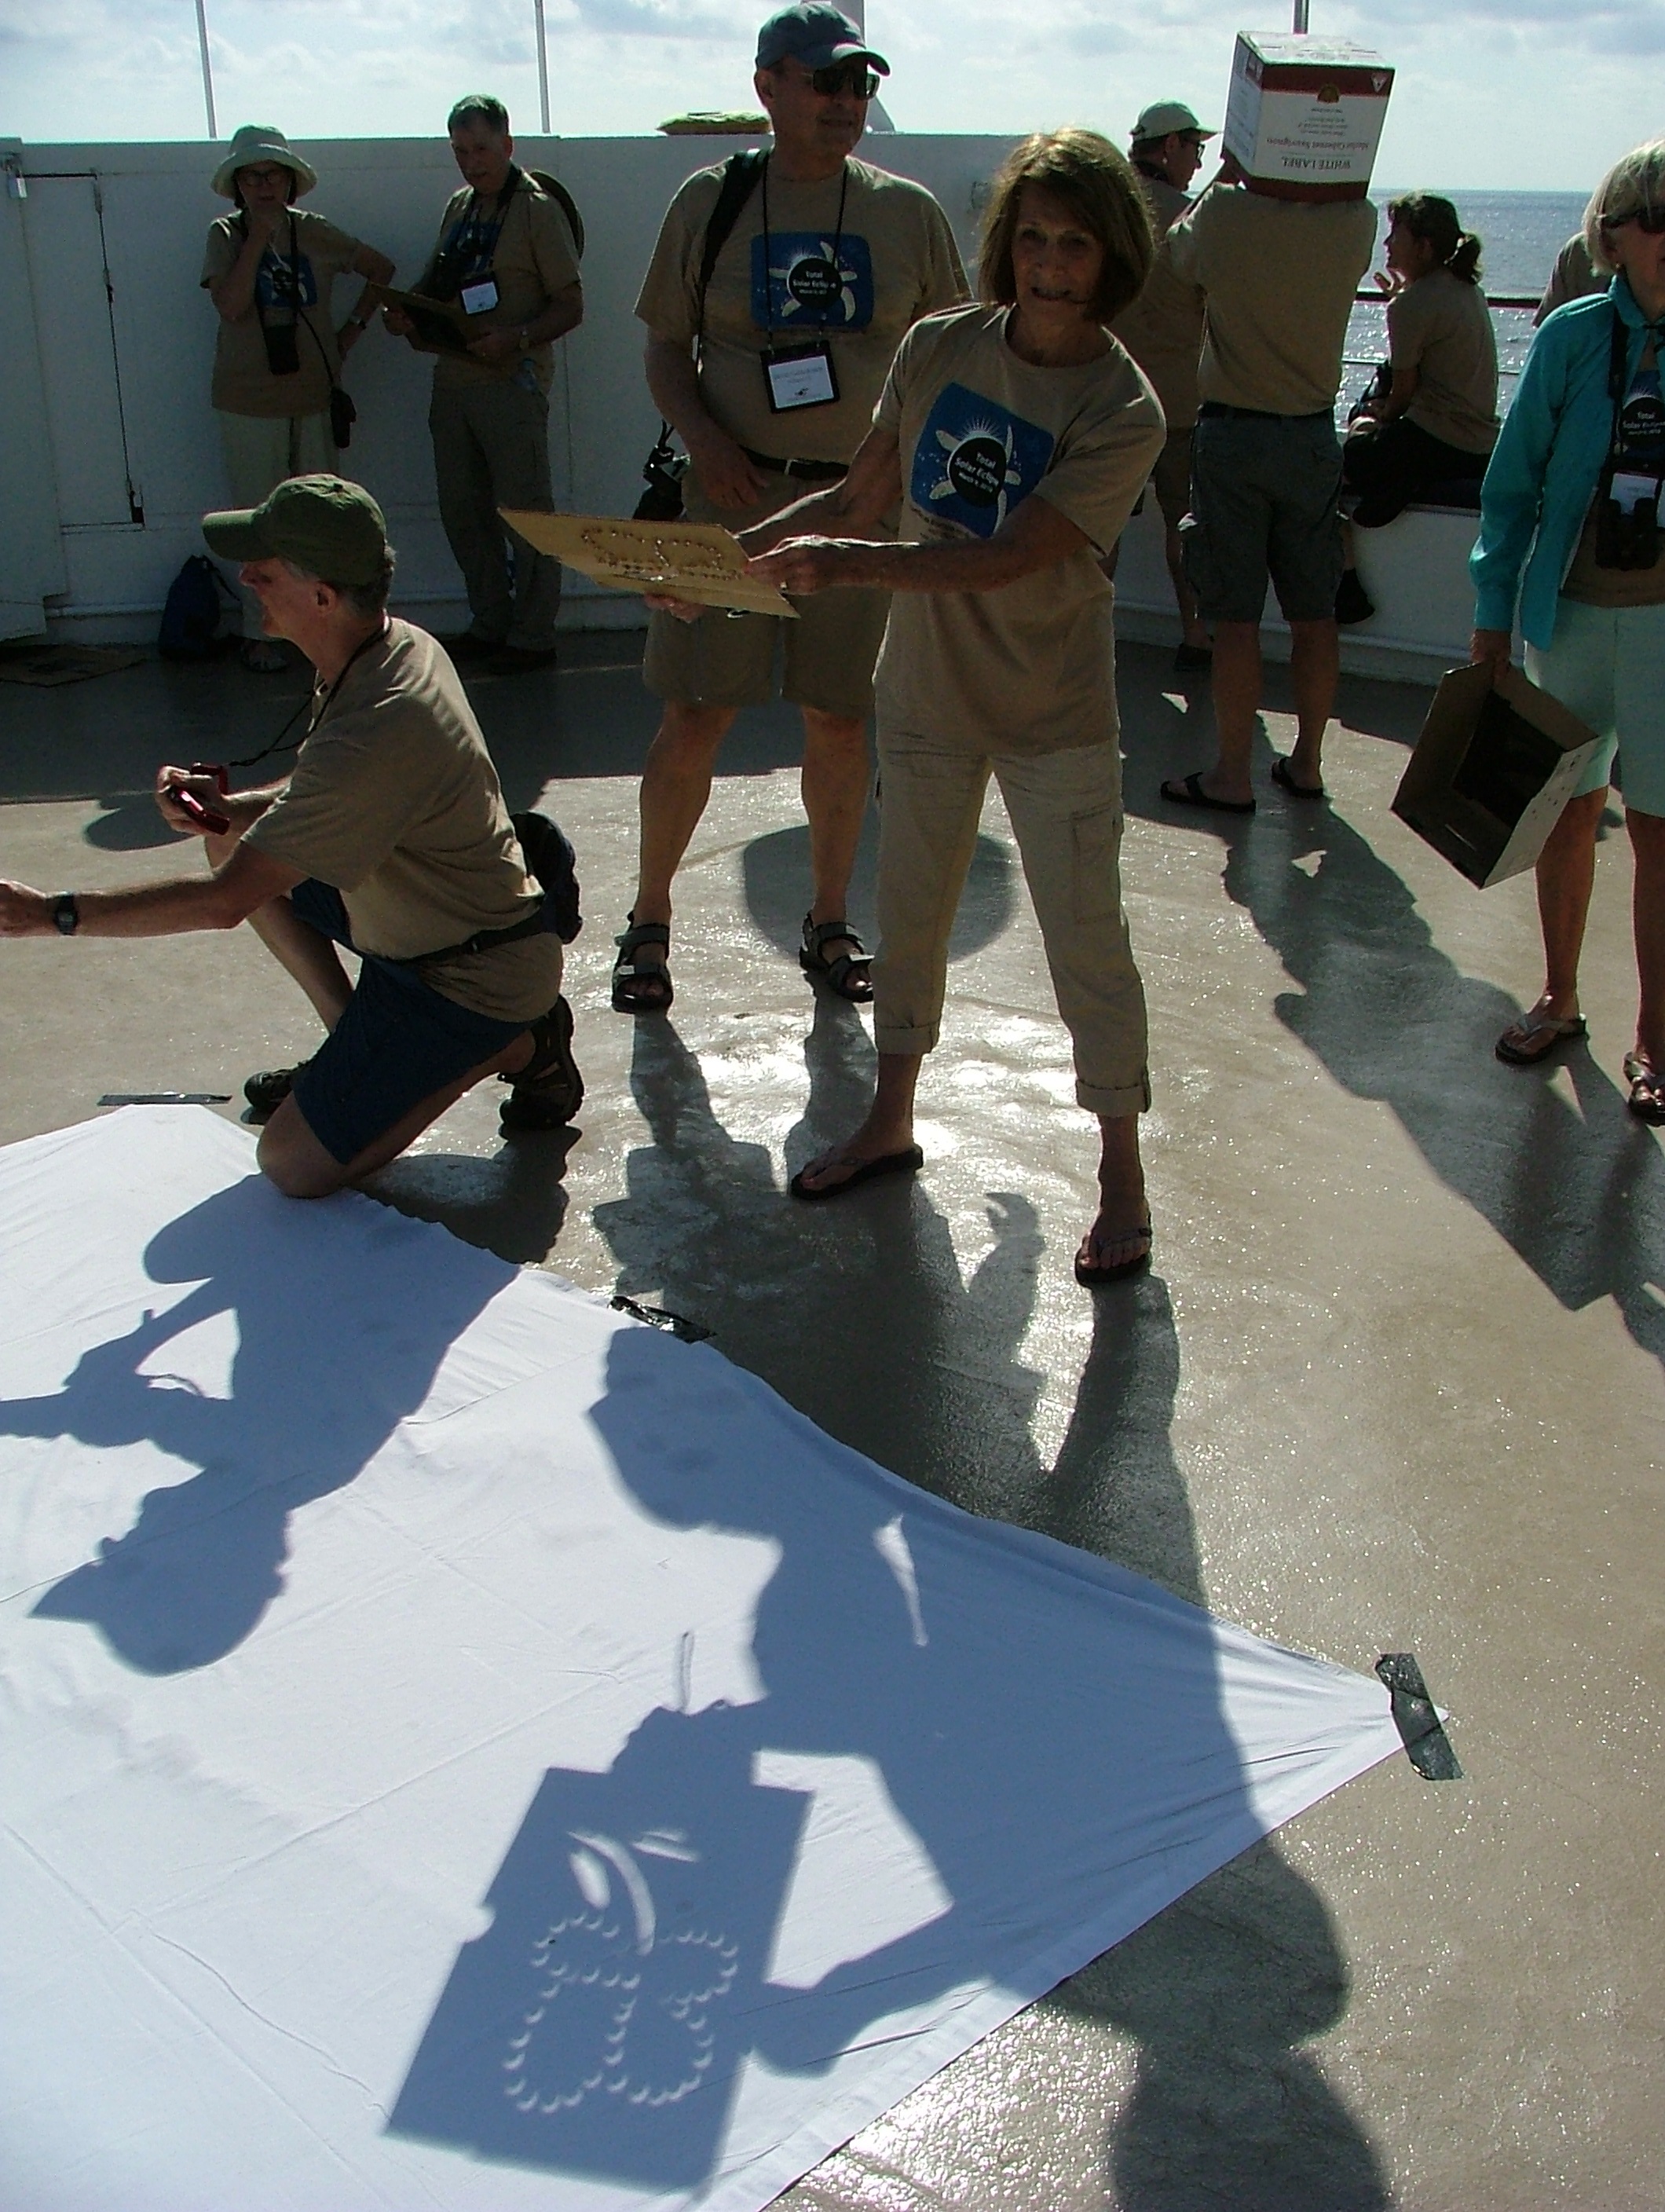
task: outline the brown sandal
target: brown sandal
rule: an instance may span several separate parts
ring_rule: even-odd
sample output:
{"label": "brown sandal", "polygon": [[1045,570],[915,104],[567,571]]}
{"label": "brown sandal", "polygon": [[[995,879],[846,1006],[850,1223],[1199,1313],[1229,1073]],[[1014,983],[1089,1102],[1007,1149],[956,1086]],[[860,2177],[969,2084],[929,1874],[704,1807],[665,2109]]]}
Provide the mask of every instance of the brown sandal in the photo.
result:
{"label": "brown sandal", "polygon": [[1630,1113],[1651,1126],[1665,1126],[1665,1078],[1644,1053],[1634,1051],[1626,1054],[1623,1065],[1624,1074],[1632,1087],[1626,1102]]}

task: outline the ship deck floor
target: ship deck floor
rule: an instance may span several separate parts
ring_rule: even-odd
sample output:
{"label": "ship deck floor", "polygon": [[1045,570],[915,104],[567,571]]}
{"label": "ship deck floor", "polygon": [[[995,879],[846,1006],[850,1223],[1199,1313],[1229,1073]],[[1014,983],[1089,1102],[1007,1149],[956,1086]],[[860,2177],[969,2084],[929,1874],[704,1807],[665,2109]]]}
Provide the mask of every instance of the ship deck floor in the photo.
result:
{"label": "ship deck floor", "polygon": [[[635,670],[636,635],[572,638],[559,676],[481,682],[475,697],[515,805],[540,794],[576,840],[589,922],[568,966],[587,1099],[576,1135],[500,1141],[490,1095],[468,1097],[373,1188],[507,1257],[685,1313],[826,1430],[933,1491],[1107,1553],[1267,1635],[1366,1669],[1382,1650],[1419,1653],[1468,1776],[1434,1786],[1397,1759],[1292,1823],[943,2073],[800,2185],[789,2203],[847,2212],[1132,2212],[1532,2211],[1665,2205],[1660,1855],[1665,1541],[1665,1164],[1659,1136],[1626,1115],[1619,1066],[1634,1017],[1626,840],[1606,834],[1586,959],[1590,1040],[1545,1071],[1506,1069],[1490,1048],[1539,975],[1530,880],[1475,892],[1389,813],[1425,694],[1347,679],[1322,807],[1267,789],[1254,820],[1177,814],[1156,787],[1210,757],[1207,699],[1175,690],[1164,653],[1124,648],[1128,908],[1152,1007],[1154,1106],[1145,1128],[1158,1244],[1149,1279],[1094,1298],[1074,1287],[1068,1263],[1091,1208],[1094,1151],[999,801],[991,802],[958,929],[944,1040],[921,1084],[926,1173],[823,1209],[789,1202],[785,1173],[860,1113],[873,1060],[863,1018],[809,991],[792,957],[807,874],[787,712],[744,717],[680,882],[672,1015],[635,1023],[608,1011],[607,968],[631,888],[636,775],[654,715]],[[228,939],[7,945],[0,955],[4,1140],[83,1119],[107,1091],[223,1091],[311,1048],[310,1013],[243,931]],[[301,695],[298,680],[149,664],[85,684],[0,697],[0,872],[46,887],[100,888],[169,873],[182,860],[143,794],[157,763],[254,750]],[[1270,742],[1288,744],[1286,672],[1271,671]],[[853,904],[871,921],[871,851]]]}

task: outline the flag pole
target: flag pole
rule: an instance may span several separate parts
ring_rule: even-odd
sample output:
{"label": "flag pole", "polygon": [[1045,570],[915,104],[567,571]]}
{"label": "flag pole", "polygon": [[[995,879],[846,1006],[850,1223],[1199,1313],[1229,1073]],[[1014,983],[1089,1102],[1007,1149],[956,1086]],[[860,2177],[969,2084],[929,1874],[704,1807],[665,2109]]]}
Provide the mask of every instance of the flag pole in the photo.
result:
{"label": "flag pole", "polygon": [[542,134],[549,136],[551,130],[545,26],[544,0],[534,0],[537,40]]}
{"label": "flag pole", "polygon": [[196,0],[196,11],[204,93],[209,138],[216,141],[218,136],[216,115],[207,21],[204,0]]}

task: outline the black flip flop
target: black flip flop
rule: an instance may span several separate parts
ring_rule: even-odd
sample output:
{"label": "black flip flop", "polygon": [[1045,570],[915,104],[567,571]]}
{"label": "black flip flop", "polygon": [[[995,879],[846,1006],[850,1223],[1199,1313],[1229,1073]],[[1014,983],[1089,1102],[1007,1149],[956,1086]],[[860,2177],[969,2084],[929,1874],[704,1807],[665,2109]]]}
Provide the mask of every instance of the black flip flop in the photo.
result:
{"label": "black flip flop", "polygon": [[[1096,1288],[1126,1281],[1148,1272],[1152,1263],[1152,1243],[1148,1241],[1145,1251],[1133,1259],[1109,1267],[1100,1267],[1084,1262],[1078,1253],[1074,1263],[1074,1274],[1077,1283],[1084,1287]],[[1145,1232],[1148,1240],[1152,1233],[1147,1224]]]}
{"label": "black flip flop", "polygon": [[840,1197],[873,1179],[893,1175],[914,1175],[925,1164],[922,1150],[916,1145],[896,1152],[878,1156],[861,1164],[840,1182],[813,1188],[804,1184],[802,1169],[791,1179],[788,1188],[792,1195],[806,1202],[817,1202]]}
{"label": "black flip flop", "polygon": [[1292,797],[1304,800],[1322,801],[1327,799],[1328,794],[1322,782],[1308,787],[1295,781],[1286,757],[1278,757],[1273,759],[1270,772],[1271,781]]}
{"label": "black flip flop", "polygon": [[1164,780],[1159,787],[1162,799],[1175,805],[1237,815],[1251,815],[1256,811],[1256,802],[1253,799],[1243,802],[1231,801],[1212,796],[1203,788],[1200,772],[1194,772],[1177,780]]}

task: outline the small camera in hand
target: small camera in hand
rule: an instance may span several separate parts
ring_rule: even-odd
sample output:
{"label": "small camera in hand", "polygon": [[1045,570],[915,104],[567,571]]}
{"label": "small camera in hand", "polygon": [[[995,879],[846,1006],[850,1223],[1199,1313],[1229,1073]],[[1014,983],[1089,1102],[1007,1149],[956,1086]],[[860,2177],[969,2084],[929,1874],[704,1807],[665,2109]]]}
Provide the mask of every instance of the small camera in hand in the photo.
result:
{"label": "small camera in hand", "polygon": [[641,471],[646,488],[634,511],[634,519],[658,522],[679,520],[684,511],[684,480],[689,465],[688,456],[675,452],[667,436],[662,435],[649,453]]}

